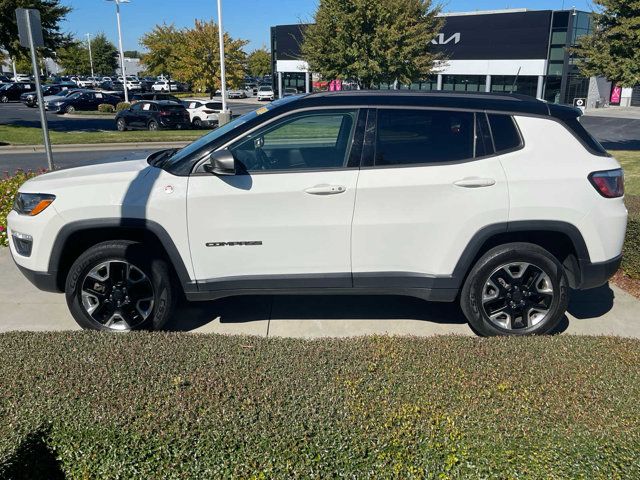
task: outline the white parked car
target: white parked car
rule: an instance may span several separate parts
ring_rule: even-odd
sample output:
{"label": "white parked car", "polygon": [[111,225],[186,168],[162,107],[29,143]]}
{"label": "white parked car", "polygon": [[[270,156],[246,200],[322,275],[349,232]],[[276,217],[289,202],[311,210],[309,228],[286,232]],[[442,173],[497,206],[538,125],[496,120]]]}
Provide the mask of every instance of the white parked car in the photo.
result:
{"label": "white parked car", "polygon": [[170,91],[175,92],[179,91],[179,86],[177,82],[173,81],[170,82],[166,80],[161,80],[154,83],[151,87],[153,91],[164,92],[168,92]]}
{"label": "white parked car", "polygon": [[258,101],[264,101],[262,100],[273,101],[275,98],[275,94],[272,87],[270,86],[261,86],[258,88],[257,97]]}
{"label": "white parked car", "polygon": [[76,84],[80,87],[85,88],[92,88],[100,83],[101,83],[101,81],[99,77],[86,77],[88,78],[76,80]]}
{"label": "white parked car", "polygon": [[208,127],[211,128],[218,126],[218,115],[222,110],[222,103],[215,101],[185,100],[181,103],[186,107],[189,114],[192,125],[196,128]]}
{"label": "white parked car", "polygon": [[33,80],[32,79],[31,75],[27,74],[17,74],[10,79],[15,82],[30,82]]}
{"label": "white parked car", "polygon": [[101,78],[101,82],[109,82],[109,83],[113,82],[113,81],[112,77],[106,76],[105,76]]}
{"label": "white parked car", "polygon": [[177,298],[183,295],[189,300],[210,300],[233,295],[328,294],[407,295],[440,302],[458,301],[471,326],[481,335],[517,335],[553,333],[566,312],[571,289],[588,289],[604,284],[619,267],[628,213],[623,202],[623,173],[618,163],[580,126],[578,110],[516,95],[348,91],[287,97],[245,115],[209,133],[183,149],[166,149],[140,160],[109,163],[57,171],[33,178],[21,186],[7,224],[11,253],[20,270],[40,289],[65,293],[72,315],[83,328],[102,330],[160,329],[170,317]]}

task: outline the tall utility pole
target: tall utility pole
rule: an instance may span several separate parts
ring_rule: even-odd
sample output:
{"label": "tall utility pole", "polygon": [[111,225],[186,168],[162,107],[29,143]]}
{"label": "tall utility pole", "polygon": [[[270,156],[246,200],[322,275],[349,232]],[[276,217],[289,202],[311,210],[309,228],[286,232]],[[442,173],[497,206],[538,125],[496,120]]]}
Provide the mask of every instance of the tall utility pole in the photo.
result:
{"label": "tall utility pole", "polygon": [[226,78],[225,65],[224,42],[224,38],[222,16],[222,11],[221,0],[217,0],[218,18],[219,40],[220,59],[221,77],[221,91],[223,112],[226,113],[227,111]]}
{"label": "tall utility pole", "polygon": [[119,45],[119,49],[121,68],[121,72],[123,80],[123,85],[125,100],[125,102],[129,102],[128,92],[126,84],[126,75],[124,55],[123,47],[122,42],[122,38],[120,16],[120,3],[130,3],[129,0],[107,0],[110,1],[114,1],[116,5],[116,10],[117,22]]}
{"label": "tall utility pole", "polygon": [[86,34],[87,37],[89,53],[90,60],[91,74],[92,77],[95,77],[94,72],[92,56],[91,43],[91,34],[89,33]]}

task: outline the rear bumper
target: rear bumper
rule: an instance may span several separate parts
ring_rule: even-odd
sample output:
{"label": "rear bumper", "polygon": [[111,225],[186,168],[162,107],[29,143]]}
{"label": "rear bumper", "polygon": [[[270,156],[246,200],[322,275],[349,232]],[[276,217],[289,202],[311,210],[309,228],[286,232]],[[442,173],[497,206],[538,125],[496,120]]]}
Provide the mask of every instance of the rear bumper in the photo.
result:
{"label": "rear bumper", "polygon": [[604,285],[617,271],[619,269],[622,259],[622,254],[612,259],[602,262],[593,263],[586,260],[579,260],[580,268],[580,274],[581,280],[578,289],[583,290],[594,288]]}

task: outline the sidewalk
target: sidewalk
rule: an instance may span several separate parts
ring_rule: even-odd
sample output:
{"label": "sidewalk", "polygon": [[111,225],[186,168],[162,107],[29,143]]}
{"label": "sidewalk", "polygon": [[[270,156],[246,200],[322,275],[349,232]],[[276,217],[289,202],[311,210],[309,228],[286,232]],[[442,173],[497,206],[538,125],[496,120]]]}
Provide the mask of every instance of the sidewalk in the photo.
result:
{"label": "sidewalk", "polygon": [[585,116],[593,116],[615,118],[640,119],[640,107],[606,107],[608,108],[590,109],[585,112]]}
{"label": "sidewalk", "polygon": [[[307,338],[356,336],[376,334],[429,336],[447,334],[474,335],[456,305],[431,303],[407,297],[382,296],[247,296],[227,298],[213,302],[201,302],[182,305],[167,328],[171,330],[211,333]],[[0,333],[15,330],[43,331],[52,330],[75,330],[79,328],[68,312],[64,295],[40,292],[23,277],[14,264],[7,248],[0,247]],[[637,313],[640,309],[640,301],[614,286],[583,292],[574,292],[567,320],[561,325],[561,330],[571,334],[610,335],[640,338],[640,324]]]}
{"label": "sidewalk", "polygon": [[[62,153],[66,152],[85,151],[98,151],[127,150],[165,148],[181,148],[192,142],[193,140],[188,141],[168,142],[130,142],[108,143],[82,144],[70,144],[52,145],[52,151]],[[4,153],[8,154],[37,153],[44,152],[44,147],[41,143],[40,145],[18,145],[0,146],[0,155]]]}

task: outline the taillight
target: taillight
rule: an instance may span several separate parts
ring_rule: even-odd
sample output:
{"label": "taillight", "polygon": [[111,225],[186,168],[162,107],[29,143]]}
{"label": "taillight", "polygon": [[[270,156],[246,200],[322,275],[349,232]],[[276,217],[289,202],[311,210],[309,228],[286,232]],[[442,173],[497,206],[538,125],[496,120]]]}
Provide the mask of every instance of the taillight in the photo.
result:
{"label": "taillight", "polygon": [[599,171],[591,173],[588,178],[596,190],[605,198],[616,198],[624,195],[624,175],[622,169],[614,169],[616,170]]}

